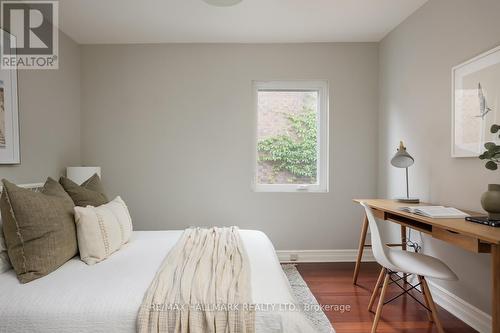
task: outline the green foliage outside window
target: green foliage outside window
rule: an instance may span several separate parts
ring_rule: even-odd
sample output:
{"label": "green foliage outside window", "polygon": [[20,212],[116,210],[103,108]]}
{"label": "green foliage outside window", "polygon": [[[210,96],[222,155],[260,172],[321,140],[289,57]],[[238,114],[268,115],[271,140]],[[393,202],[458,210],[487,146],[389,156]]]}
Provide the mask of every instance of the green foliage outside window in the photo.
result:
{"label": "green foliage outside window", "polygon": [[259,160],[265,162],[271,162],[274,172],[287,171],[299,178],[311,178],[315,181],[317,173],[317,114],[315,110],[312,106],[305,106],[300,114],[292,114],[286,116],[291,124],[291,129],[289,135],[278,135],[258,142]]}

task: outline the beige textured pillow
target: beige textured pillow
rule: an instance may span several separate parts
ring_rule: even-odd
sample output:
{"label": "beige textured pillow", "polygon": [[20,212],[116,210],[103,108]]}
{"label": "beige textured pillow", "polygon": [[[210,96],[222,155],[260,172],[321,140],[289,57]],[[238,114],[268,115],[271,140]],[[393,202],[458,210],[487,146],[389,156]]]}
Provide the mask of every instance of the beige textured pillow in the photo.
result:
{"label": "beige textured pillow", "polygon": [[0,273],[10,270],[12,266],[8,257],[6,244],[4,239],[2,227],[1,216],[0,217]]}
{"label": "beige textured pillow", "polygon": [[108,199],[104,192],[99,176],[95,174],[79,186],[67,177],[61,177],[59,181],[60,183],[71,198],[76,206],[85,207],[89,205],[94,206],[99,206],[108,203]]}
{"label": "beige textured pillow", "polygon": [[132,223],[130,215],[126,205],[120,197],[116,197],[115,199],[106,204],[96,207],[91,206],[83,207],[75,207],[75,219],[77,232],[78,244],[81,260],[90,265],[97,263],[107,258],[113,253],[121,248],[124,244],[128,242],[132,233]]}
{"label": "beige textured pillow", "polygon": [[0,199],[0,210],[2,215],[4,235],[10,261],[20,281],[25,283],[46,275],[55,270],[77,254],[77,242],[74,219],[73,201],[58,182],[48,177],[40,194],[30,190],[18,187],[4,179],[2,195]]}

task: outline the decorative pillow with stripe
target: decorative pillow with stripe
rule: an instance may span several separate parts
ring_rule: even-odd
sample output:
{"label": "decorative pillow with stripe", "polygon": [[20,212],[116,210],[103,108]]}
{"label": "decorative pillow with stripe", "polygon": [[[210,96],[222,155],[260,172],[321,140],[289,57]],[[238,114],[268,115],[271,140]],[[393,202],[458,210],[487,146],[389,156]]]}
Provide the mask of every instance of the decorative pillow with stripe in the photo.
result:
{"label": "decorative pillow with stripe", "polygon": [[84,207],[75,207],[75,219],[77,232],[78,244],[81,260],[90,265],[97,263],[105,259],[118,250],[129,241],[132,233],[132,221],[127,206],[120,197],[116,197],[115,199],[107,203],[97,207],[90,206]]}
{"label": "decorative pillow with stripe", "polygon": [[2,180],[3,186],[2,194],[0,198],[0,209],[3,223],[2,227],[10,261],[21,283],[26,283],[44,276],[54,271],[76,255],[77,255],[77,240],[74,219],[74,204],[71,198],[59,183],[49,177],[40,193],[28,189],[22,188],[4,179]]}
{"label": "decorative pillow with stripe", "polygon": [[12,267],[9,258],[8,259],[7,249],[4,238],[3,233],[1,217],[0,215],[0,273],[2,273],[11,269]]}

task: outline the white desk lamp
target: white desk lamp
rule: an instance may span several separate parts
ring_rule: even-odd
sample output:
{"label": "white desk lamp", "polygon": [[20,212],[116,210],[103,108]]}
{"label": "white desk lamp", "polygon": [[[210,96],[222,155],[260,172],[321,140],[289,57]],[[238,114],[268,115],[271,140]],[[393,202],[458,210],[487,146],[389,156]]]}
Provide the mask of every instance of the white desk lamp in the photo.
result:
{"label": "white desk lamp", "polygon": [[411,203],[418,203],[421,201],[417,198],[411,198],[409,194],[408,168],[414,164],[414,159],[407,151],[402,141],[401,142],[397,152],[391,160],[391,165],[398,168],[406,168],[406,189],[407,193],[406,197],[396,198],[396,200],[400,202]]}

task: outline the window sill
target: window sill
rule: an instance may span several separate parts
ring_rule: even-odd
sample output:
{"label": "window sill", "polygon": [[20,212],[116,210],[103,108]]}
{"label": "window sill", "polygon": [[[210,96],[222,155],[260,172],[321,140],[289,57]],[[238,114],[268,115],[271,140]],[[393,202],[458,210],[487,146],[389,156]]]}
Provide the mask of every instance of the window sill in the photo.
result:
{"label": "window sill", "polygon": [[263,184],[256,184],[252,187],[254,192],[281,193],[326,193],[330,192],[326,186],[315,185],[311,185],[303,187],[299,185],[285,185]]}

